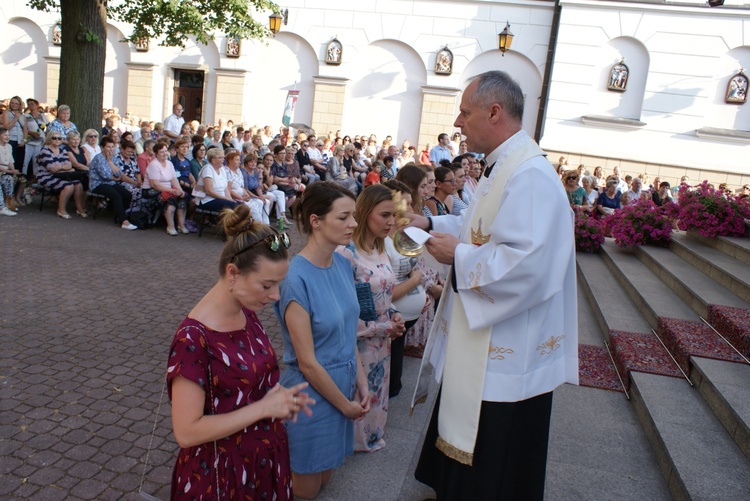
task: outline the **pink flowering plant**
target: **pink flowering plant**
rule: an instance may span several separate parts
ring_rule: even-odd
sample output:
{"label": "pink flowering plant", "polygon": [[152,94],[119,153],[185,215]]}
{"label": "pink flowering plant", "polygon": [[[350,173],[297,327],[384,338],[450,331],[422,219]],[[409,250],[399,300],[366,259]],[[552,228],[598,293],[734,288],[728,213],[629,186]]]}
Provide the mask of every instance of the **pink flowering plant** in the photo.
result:
{"label": "pink flowering plant", "polygon": [[672,225],[668,207],[659,207],[649,199],[642,199],[634,204],[626,206],[616,211],[606,219],[606,223],[615,241],[620,247],[639,246],[645,244],[652,244],[666,246],[671,239]]}
{"label": "pink flowering plant", "polygon": [[745,220],[750,218],[750,200],[727,195],[709,185],[708,181],[704,181],[694,188],[687,185],[681,186],[679,190],[677,208],[675,216],[678,220],[678,227],[682,230],[694,230],[704,237],[730,236],[743,236],[745,231]]}
{"label": "pink flowering plant", "polygon": [[592,253],[598,251],[605,239],[604,230],[604,224],[597,219],[589,212],[580,209],[576,209],[575,214],[575,241],[577,250],[583,252]]}

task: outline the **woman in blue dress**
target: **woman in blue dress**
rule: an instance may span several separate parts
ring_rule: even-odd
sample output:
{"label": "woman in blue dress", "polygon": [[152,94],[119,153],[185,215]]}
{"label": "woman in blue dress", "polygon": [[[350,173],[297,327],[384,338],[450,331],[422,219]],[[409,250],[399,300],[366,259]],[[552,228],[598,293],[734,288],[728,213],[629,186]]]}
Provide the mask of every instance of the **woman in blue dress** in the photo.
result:
{"label": "woman in blue dress", "polygon": [[346,457],[353,452],[353,422],[366,414],[369,409],[368,383],[357,350],[357,331],[359,308],[349,261],[333,250],[350,241],[357,224],[354,219],[355,201],[352,192],[334,183],[313,183],[305,192],[300,207],[299,227],[309,236],[307,245],[292,259],[287,277],[281,284],[281,296],[274,308],[281,324],[284,346],[284,361],[287,367],[281,377],[281,384],[288,386],[309,381],[308,393],[316,402],[315,413],[309,417],[300,414],[296,423],[287,422],[295,496],[312,500],[330,479],[333,469],[341,465]]}

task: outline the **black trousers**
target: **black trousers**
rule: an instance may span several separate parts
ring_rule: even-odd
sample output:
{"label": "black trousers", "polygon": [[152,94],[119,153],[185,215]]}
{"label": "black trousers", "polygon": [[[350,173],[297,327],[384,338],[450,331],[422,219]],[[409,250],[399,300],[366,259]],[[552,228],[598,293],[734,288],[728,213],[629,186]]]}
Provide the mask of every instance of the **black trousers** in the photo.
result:
{"label": "black trousers", "polygon": [[547,452],[552,401],[552,392],[518,402],[482,402],[479,425],[472,466],[465,465],[447,457],[435,447],[438,431],[440,394],[437,399],[414,478],[436,490],[438,500],[454,501],[543,500],[545,481]]}
{"label": "black trousers", "polygon": [[101,184],[92,190],[95,193],[100,194],[108,198],[112,204],[118,224],[128,219],[125,212],[128,207],[130,207],[132,196],[129,190],[118,184],[113,185]]}
{"label": "black trousers", "polygon": [[396,338],[391,341],[391,365],[390,372],[389,399],[398,395],[402,387],[401,381],[403,369],[403,364],[404,348],[406,332],[416,323],[418,319],[416,319],[405,322],[405,330],[403,335]]}

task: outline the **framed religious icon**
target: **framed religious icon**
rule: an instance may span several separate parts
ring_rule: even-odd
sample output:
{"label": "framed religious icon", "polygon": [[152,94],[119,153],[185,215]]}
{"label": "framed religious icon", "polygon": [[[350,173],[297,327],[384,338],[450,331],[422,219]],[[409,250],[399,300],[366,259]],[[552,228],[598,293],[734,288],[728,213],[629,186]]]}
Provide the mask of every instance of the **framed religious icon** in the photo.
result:
{"label": "framed religious icon", "polygon": [[725,97],[725,102],[732,104],[743,104],[747,101],[748,81],[748,77],[741,71],[733,76],[728,82]]}
{"label": "framed religious icon", "polygon": [[342,45],[340,41],[336,38],[335,38],[329,42],[326,47],[325,59],[325,63],[332,65],[337,65],[341,64],[342,60]]}
{"label": "framed religious icon", "polygon": [[51,40],[54,45],[61,45],[61,41],[62,29],[61,22],[57,22],[54,26],[52,30],[52,38]]}
{"label": "framed religious icon", "polygon": [[618,63],[613,66],[610,73],[608,84],[608,90],[623,92],[626,90],[627,83],[629,76],[629,68],[624,64],[624,60],[621,59]]}
{"label": "framed religious icon", "polygon": [[437,54],[435,66],[435,73],[442,75],[450,75],[452,72],[453,54],[446,45],[444,48],[440,50]]}
{"label": "framed religious icon", "polygon": [[235,58],[240,57],[241,44],[241,40],[238,36],[234,36],[228,35],[226,38],[226,56]]}
{"label": "framed religious icon", "polygon": [[149,38],[147,37],[143,37],[133,41],[136,51],[141,52],[147,52],[149,49]]}

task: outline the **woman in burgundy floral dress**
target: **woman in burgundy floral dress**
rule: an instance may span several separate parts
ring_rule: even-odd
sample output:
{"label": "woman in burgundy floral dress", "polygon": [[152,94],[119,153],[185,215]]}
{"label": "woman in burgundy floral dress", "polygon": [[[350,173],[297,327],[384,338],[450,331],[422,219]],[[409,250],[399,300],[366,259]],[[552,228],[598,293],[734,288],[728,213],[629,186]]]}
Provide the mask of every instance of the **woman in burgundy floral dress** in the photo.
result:
{"label": "woman in burgundy floral dress", "polygon": [[226,209],[222,216],[222,226],[229,239],[221,255],[219,280],[182,322],[173,340],[169,359],[167,379],[172,408],[173,431],[180,448],[172,479],[172,499],[293,500],[287,436],[283,423],[284,419],[295,420],[300,410],[311,416],[310,406],[315,403],[303,391],[307,382],[286,389],[278,384],[279,372],[275,352],[254,311],[279,298],[279,285],[288,270],[288,236],[253,220],[248,207],[243,204],[234,209]]}

